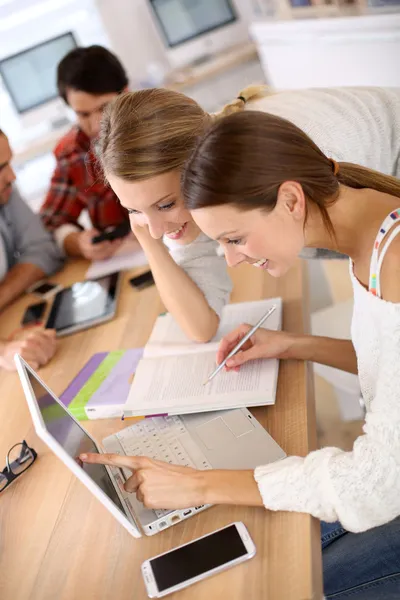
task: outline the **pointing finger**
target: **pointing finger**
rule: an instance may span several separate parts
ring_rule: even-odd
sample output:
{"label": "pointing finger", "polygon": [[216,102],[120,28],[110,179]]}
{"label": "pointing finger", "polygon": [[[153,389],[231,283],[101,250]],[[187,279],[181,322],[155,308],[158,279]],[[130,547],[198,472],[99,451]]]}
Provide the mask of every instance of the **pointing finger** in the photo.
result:
{"label": "pointing finger", "polygon": [[100,464],[112,466],[116,466],[122,468],[128,468],[133,470],[140,468],[142,462],[141,457],[123,456],[116,454],[105,454],[89,453],[87,454],[81,454],[80,458],[83,462],[93,464]]}

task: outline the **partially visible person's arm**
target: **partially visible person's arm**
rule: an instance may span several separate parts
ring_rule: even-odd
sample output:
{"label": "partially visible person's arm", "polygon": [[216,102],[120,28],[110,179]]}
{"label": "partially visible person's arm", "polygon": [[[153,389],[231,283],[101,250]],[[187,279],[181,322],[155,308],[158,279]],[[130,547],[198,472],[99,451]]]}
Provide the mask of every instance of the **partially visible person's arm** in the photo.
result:
{"label": "partially visible person's arm", "polygon": [[12,267],[0,284],[0,310],[22,294],[32,285],[41,279],[45,276],[45,272],[35,265],[26,263],[28,264],[18,264]]}
{"label": "partially visible person's arm", "polygon": [[0,367],[10,371],[15,370],[15,366],[14,357],[17,353],[35,369],[45,365],[53,356],[56,350],[56,338],[55,331],[38,329],[32,332],[24,339],[13,341],[4,341],[0,340]]}
{"label": "partially visible person's arm", "polygon": [[76,187],[73,183],[73,177],[71,171],[71,166],[66,159],[59,159],[52,177],[51,184],[45,200],[40,210],[42,219],[47,229],[54,232],[54,237],[60,249],[64,251],[70,257],[83,257],[89,260],[103,260],[111,257],[120,246],[122,240],[106,241],[93,245],[90,240],[100,232],[94,229],[84,231],[78,223],[79,216],[86,207],[80,196]]}
{"label": "partially visible person's arm", "polygon": [[307,335],[301,336],[294,336],[292,348],[290,353],[293,358],[315,362],[336,368],[350,373],[357,374],[358,372],[356,355],[353,344],[351,340],[347,340]]}
{"label": "partially visible person's arm", "polygon": [[[351,340],[345,340],[307,335],[297,335],[282,331],[272,331],[264,329],[259,329],[242,348],[237,354],[227,361],[227,370],[236,368],[248,361],[263,358],[275,358],[305,360],[320,363],[355,374],[358,372],[356,354]],[[252,326],[243,324],[227,335],[221,340],[216,359],[217,364],[221,363],[227,355],[249,330]]]}
{"label": "partially visible person's arm", "polygon": [[85,207],[79,196],[78,191],[73,181],[70,162],[65,158],[56,158],[57,162],[56,167],[53,173],[49,189],[44,202],[40,210],[41,217],[44,224],[48,230],[53,232],[55,239],[60,249],[64,251],[68,256],[75,257],[81,257],[92,258],[85,256],[82,246],[82,241],[86,242],[87,235],[82,238],[84,232],[78,223],[78,219]]}
{"label": "partially visible person's arm", "polygon": [[25,291],[31,285],[45,276],[51,275],[63,266],[63,256],[49,232],[45,230],[39,216],[35,214],[21,198],[17,189],[14,188],[9,201],[4,208],[8,227],[11,229],[14,249],[14,259],[17,264],[11,267],[0,285],[0,308],[2,308]]}
{"label": "partially visible person's arm", "polygon": [[[123,243],[124,239],[118,239],[110,241],[104,241],[97,244],[92,244],[92,239],[101,232],[95,229],[91,229],[89,230],[70,232],[63,240],[64,249],[68,256],[75,257],[83,257],[89,260],[104,260],[110,258],[120,247]],[[61,226],[60,230],[64,228]]]}
{"label": "partially visible person's arm", "polygon": [[56,167],[53,173],[49,189],[44,202],[40,209],[40,214],[45,227],[50,231],[54,232],[62,227],[65,236],[72,232],[80,232],[82,229],[78,224],[78,218],[85,207],[84,203],[80,200],[77,189],[73,183],[72,176],[70,172],[70,165],[67,159],[63,158],[57,159]]}
{"label": "partially visible person's arm", "polygon": [[197,342],[207,342],[215,335],[219,324],[219,318],[216,312],[209,304],[203,292],[181,266],[176,263],[161,240],[156,240],[152,238],[147,229],[136,227],[134,232],[146,255],[158,290],[162,300],[168,312],[170,312],[187,336]]}

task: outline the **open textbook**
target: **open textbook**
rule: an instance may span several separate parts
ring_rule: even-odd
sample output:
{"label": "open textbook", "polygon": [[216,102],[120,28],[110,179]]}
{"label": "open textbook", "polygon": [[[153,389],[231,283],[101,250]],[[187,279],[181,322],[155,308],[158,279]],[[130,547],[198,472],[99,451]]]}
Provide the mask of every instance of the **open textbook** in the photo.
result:
{"label": "open textbook", "polygon": [[208,385],[203,384],[216,365],[216,352],[222,337],[244,322],[254,325],[272,305],[276,304],[276,309],[263,325],[264,328],[276,330],[281,329],[282,311],[282,298],[272,299],[228,305],[224,307],[218,332],[210,343],[200,344],[190,341],[181,330],[170,314],[158,318],[135,375],[124,409],[124,417],[159,415],[175,415],[261,405],[273,404],[275,400],[279,361],[275,359],[264,359],[250,362],[242,366],[238,372],[220,372]]}

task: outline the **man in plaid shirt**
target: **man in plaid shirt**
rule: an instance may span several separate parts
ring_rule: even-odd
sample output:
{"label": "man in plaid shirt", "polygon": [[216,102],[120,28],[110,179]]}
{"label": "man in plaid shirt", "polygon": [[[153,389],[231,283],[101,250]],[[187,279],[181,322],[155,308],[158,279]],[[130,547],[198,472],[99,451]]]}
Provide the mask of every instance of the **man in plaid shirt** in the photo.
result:
{"label": "man in plaid shirt", "polygon": [[[45,227],[53,232],[58,245],[70,256],[82,256],[91,260],[99,260],[111,257],[122,242],[117,240],[92,244],[92,238],[100,232],[128,221],[128,215],[109,186],[104,184],[96,165],[96,160],[91,144],[99,132],[102,111],[109,102],[119,94],[127,89],[128,81],[125,71],[116,56],[101,46],[92,46],[85,48],[77,48],[65,56],[58,66],[57,82],[60,95],[74,111],[77,117],[77,124],[60,141],[55,149],[56,166],[49,191],[40,211]],[[92,224],[92,229],[85,230],[77,223],[82,210],[87,210]]]}

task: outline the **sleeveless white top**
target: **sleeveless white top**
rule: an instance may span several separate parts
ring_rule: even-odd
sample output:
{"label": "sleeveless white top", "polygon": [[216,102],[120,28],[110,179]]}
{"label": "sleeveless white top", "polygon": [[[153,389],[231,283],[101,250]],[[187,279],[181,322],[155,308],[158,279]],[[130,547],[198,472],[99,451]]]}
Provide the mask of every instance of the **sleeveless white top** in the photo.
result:
{"label": "sleeveless white top", "polygon": [[[366,289],[356,278],[350,260],[350,272],[354,295],[354,307],[351,336],[357,357],[360,386],[367,412],[362,435],[356,440],[352,452],[345,452],[337,448],[324,448],[311,453],[304,458],[290,457],[273,464],[259,467],[254,472],[265,507],[272,510],[285,510],[309,513],[322,520],[330,522],[338,520],[349,531],[360,532],[385,523],[400,515],[400,304],[385,301],[377,294]],[[394,236],[389,236],[380,247],[382,257],[385,243],[390,244]],[[374,274],[379,281],[380,266]]]}

